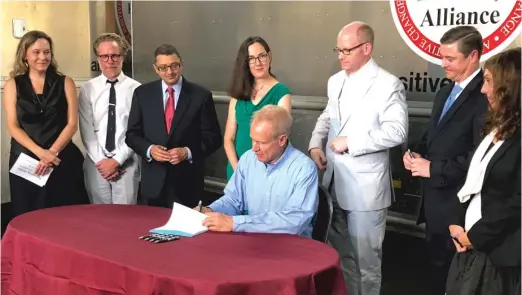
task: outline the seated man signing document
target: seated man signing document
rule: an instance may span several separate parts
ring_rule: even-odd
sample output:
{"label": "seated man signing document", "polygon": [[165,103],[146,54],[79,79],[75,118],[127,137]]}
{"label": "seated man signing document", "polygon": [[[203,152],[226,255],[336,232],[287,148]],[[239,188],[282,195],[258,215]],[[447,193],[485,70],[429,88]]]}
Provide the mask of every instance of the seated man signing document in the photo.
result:
{"label": "seated man signing document", "polygon": [[238,166],[227,185],[221,198],[201,210],[208,216],[202,224],[212,231],[254,232],[261,233],[284,233],[295,234],[311,238],[312,232],[312,220],[317,210],[318,204],[318,177],[315,165],[306,155],[294,148],[289,142],[289,138],[292,122],[292,117],[284,108],[273,105],[267,105],[253,115],[250,129],[250,133],[253,143],[252,149],[243,154],[239,161]]}

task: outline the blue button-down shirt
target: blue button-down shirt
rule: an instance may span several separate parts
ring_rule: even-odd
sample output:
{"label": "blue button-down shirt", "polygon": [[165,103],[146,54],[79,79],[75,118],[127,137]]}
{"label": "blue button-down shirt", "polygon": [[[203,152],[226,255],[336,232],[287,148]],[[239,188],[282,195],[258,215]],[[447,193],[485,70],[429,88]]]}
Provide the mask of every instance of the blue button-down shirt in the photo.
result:
{"label": "blue button-down shirt", "polygon": [[317,210],[318,204],[318,177],[317,170],[312,160],[289,144],[280,158],[275,164],[266,164],[258,160],[254,152],[250,150],[243,154],[232,177],[224,190],[225,195],[208,206],[214,211],[233,216],[233,231],[240,232],[285,233],[296,234],[307,237],[311,237],[313,229],[312,220]]}

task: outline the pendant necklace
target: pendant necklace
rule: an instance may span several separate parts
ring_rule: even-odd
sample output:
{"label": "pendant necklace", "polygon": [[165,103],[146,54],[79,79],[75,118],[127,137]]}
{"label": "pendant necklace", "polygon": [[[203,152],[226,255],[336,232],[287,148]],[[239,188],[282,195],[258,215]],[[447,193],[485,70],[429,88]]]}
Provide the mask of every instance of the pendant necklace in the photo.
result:
{"label": "pendant necklace", "polygon": [[258,89],[253,88],[252,100],[255,100],[256,97],[258,92],[264,88],[264,85],[263,85]]}

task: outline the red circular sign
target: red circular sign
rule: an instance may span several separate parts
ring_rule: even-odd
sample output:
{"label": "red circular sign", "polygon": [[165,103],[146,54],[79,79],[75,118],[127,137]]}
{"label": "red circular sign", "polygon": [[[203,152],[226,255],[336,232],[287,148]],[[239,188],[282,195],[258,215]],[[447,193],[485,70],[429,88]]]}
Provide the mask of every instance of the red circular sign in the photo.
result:
{"label": "red circular sign", "polygon": [[[483,0],[470,2],[461,0],[452,2],[442,1],[424,1],[414,0],[410,1],[404,0],[391,0],[393,18],[401,36],[411,49],[419,55],[429,61],[437,64],[441,64],[440,45],[438,41],[444,32],[459,25],[454,19],[464,20],[467,16],[469,23],[474,18],[476,24],[478,19],[483,22],[486,15],[485,22],[475,26],[482,33],[484,46],[482,61],[501,51],[511,43],[520,33],[522,18],[522,0],[512,0],[510,4],[504,2],[501,9],[488,11],[494,5],[489,1]],[[467,11],[455,11],[457,6],[466,7]],[[428,29],[421,26],[426,22],[433,27]],[[443,20],[444,24],[439,26],[433,24],[440,24]],[[467,23],[463,23],[462,25],[474,25]],[[452,20],[447,26],[448,19]],[[417,9],[423,11],[411,11]],[[490,19],[492,23],[486,23]]]}
{"label": "red circular sign", "polygon": [[132,38],[131,33],[128,27],[128,25],[130,25],[131,16],[130,9],[131,1],[127,1],[117,0],[116,3],[116,10],[117,22],[120,32],[129,44],[130,46],[132,43]]}

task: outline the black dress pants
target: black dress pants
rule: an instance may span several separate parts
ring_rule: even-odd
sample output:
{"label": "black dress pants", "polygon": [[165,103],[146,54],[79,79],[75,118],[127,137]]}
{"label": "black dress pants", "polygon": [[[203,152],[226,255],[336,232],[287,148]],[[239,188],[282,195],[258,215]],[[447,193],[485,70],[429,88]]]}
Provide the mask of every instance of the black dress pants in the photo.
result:
{"label": "black dress pants", "polygon": [[166,176],[166,181],[164,182],[163,187],[161,191],[159,196],[156,198],[147,198],[147,205],[151,206],[167,208],[172,209],[174,202],[178,203],[183,204],[176,196],[175,190],[173,184],[168,181],[171,178],[167,177]]}
{"label": "black dress pants", "polygon": [[429,274],[431,283],[431,295],[444,295],[446,291],[446,283],[452,259],[456,252],[456,250],[449,232],[446,234],[434,233],[427,230],[426,233],[426,239],[429,258],[430,266],[430,270]]}

